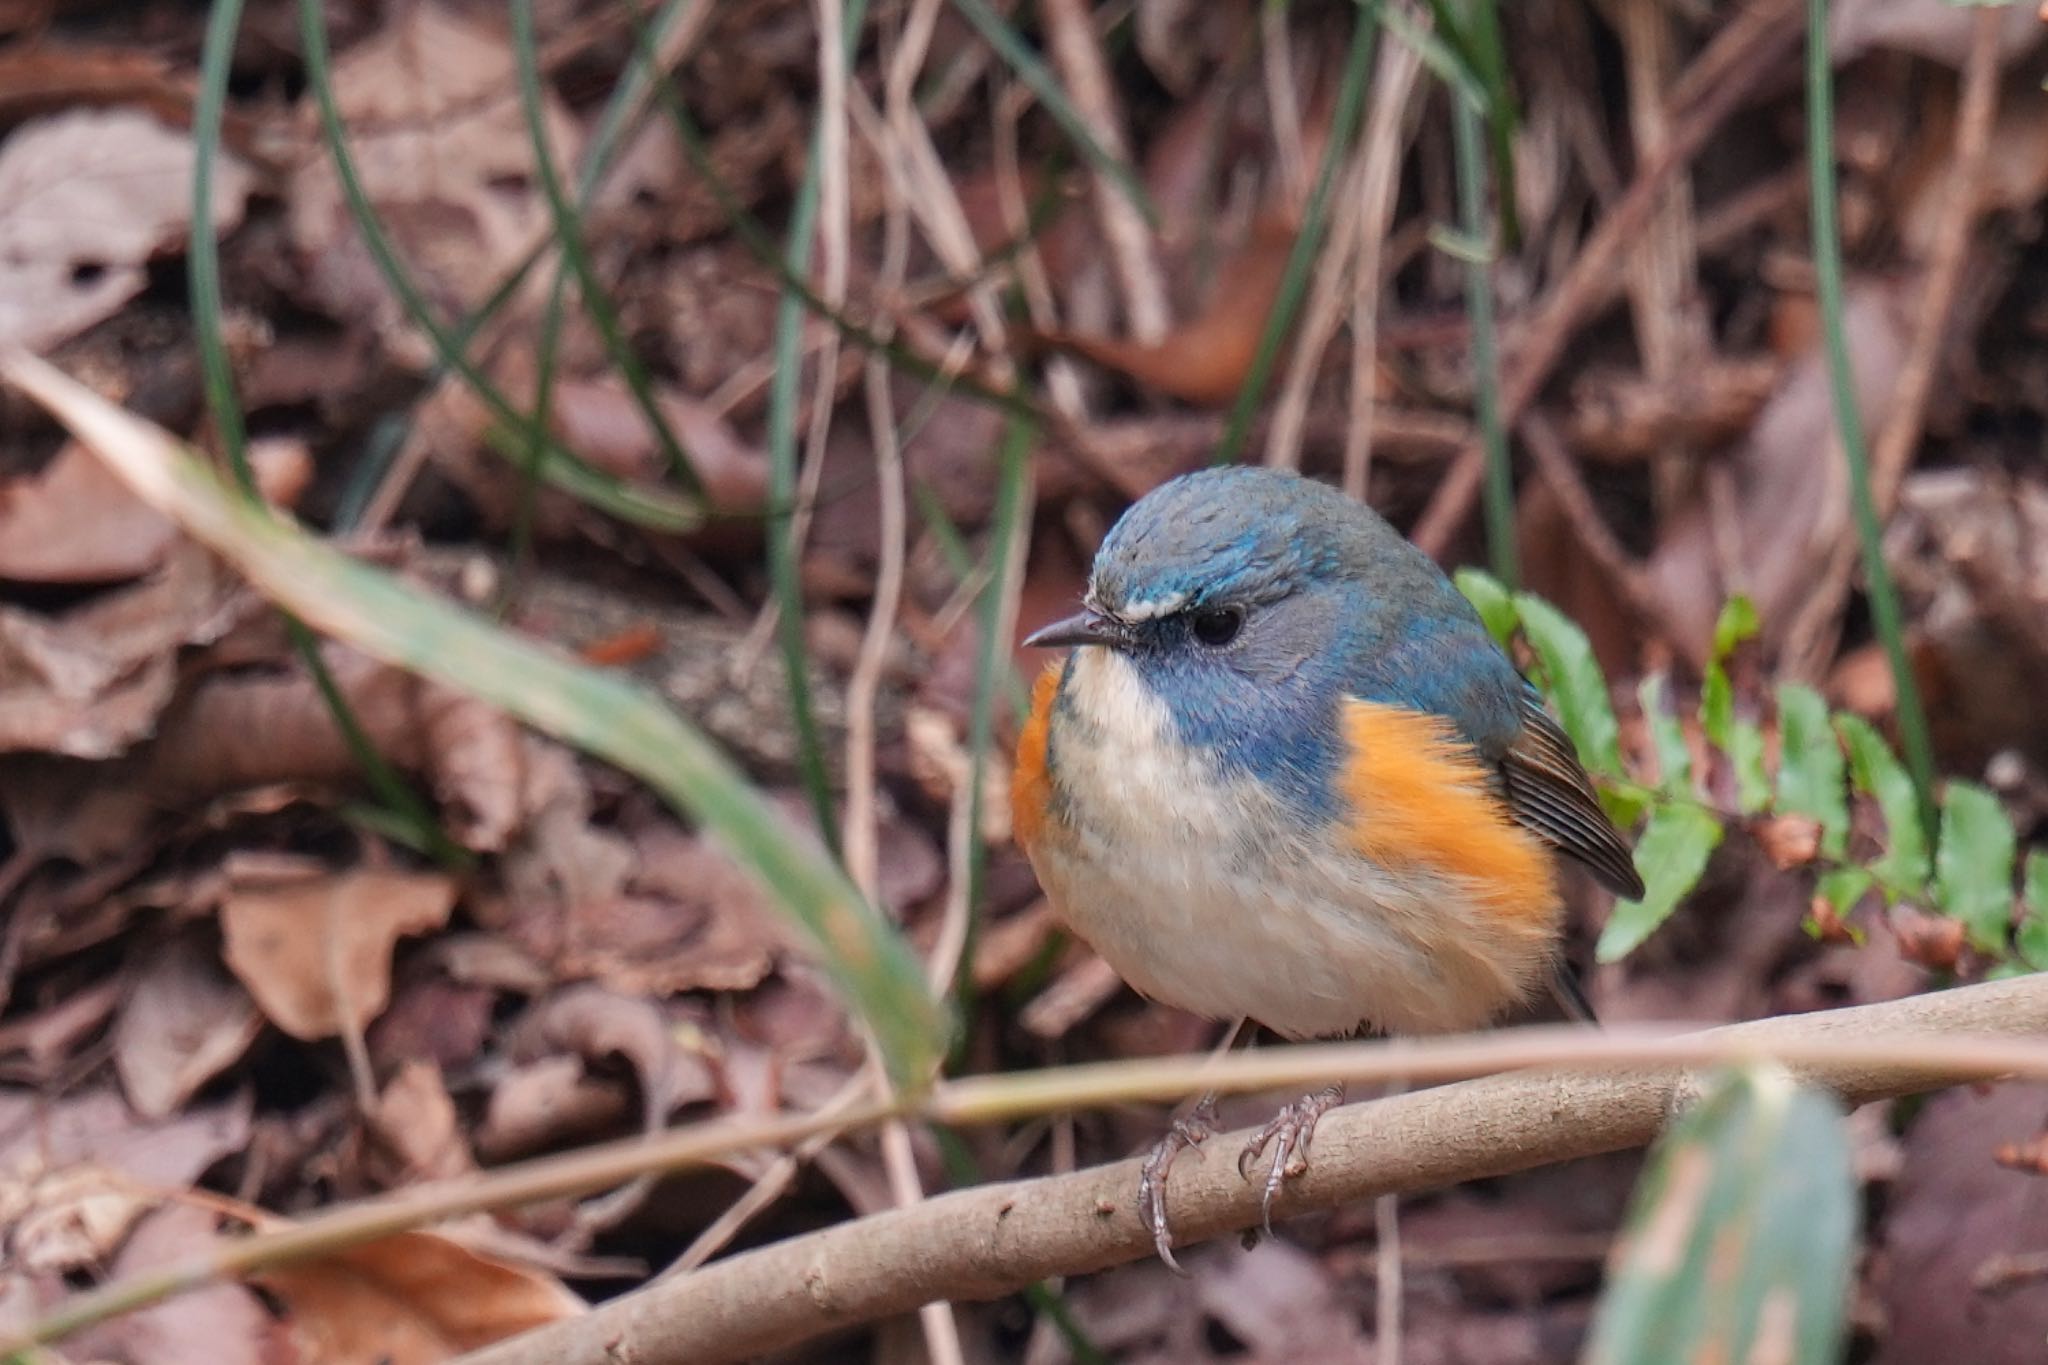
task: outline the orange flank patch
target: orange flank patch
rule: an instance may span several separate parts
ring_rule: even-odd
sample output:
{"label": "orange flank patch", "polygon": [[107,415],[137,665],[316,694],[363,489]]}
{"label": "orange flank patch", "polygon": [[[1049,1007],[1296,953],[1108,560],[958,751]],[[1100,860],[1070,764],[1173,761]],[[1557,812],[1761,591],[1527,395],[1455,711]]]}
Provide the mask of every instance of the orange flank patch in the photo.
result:
{"label": "orange flank patch", "polygon": [[1341,783],[1354,812],[1354,839],[1362,854],[1385,867],[1417,867],[1466,883],[1477,900],[1504,922],[1548,921],[1558,903],[1550,856],[1540,841],[1513,821],[1474,754],[1442,718],[1400,707],[1352,700],[1346,704],[1345,727],[1351,753]]}
{"label": "orange flank patch", "polygon": [[1028,849],[1036,843],[1044,827],[1051,800],[1051,779],[1047,767],[1047,757],[1050,719],[1062,665],[1052,662],[1040,674],[1033,687],[1031,712],[1018,740],[1012,783],[1012,825],[1017,842]]}

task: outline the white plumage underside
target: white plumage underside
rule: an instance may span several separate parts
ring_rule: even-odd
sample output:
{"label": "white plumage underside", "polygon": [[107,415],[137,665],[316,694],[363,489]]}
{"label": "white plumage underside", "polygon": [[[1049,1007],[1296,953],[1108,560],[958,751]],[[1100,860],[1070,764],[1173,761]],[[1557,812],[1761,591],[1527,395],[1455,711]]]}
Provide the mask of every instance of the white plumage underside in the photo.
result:
{"label": "white plumage underside", "polygon": [[1475,923],[1473,906],[1453,880],[1424,873],[1402,874],[1375,866],[1352,849],[1337,826],[1312,830],[1251,778],[1223,779],[1205,756],[1173,738],[1170,716],[1126,661],[1107,649],[1082,649],[1075,657],[1065,697],[1092,742],[1056,744],[1054,776],[1066,813],[1061,832],[1034,852],[1041,879],[1072,925],[1134,988],[1159,1001],[1214,1018],[1250,1017],[1290,1037],[1330,1036],[1372,1025],[1395,1032],[1429,1032],[1479,1027],[1523,990],[1535,964],[1473,960],[1459,948],[1458,925]]}

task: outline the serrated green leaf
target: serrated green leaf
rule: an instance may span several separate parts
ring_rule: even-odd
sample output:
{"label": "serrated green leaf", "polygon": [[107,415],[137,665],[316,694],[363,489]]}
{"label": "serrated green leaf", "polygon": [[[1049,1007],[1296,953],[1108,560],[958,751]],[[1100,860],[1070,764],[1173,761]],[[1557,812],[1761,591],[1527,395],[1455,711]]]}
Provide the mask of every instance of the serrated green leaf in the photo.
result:
{"label": "serrated green leaf", "polygon": [[1847,916],[1873,887],[1876,879],[1868,869],[1858,866],[1846,866],[1831,869],[1820,876],[1816,883],[1816,894],[1828,902],[1838,916]]}
{"label": "serrated green leaf", "polygon": [[1915,789],[1903,766],[1878,731],[1859,717],[1838,713],[1833,722],[1847,749],[1853,789],[1874,799],[1886,824],[1884,855],[1869,865],[1891,901],[1903,895],[1920,893],[1929,876],[1926,841],[1919,819]]}
{"label": "serrated green leaf", "polygon": [[1453,576],[1453,583],[1472,605],[1489,632],[1504,649],[1510,644],[1518,623],[1518,616],[1511,594],[1498,579],[1480,569],[1467,566],[1457,569]]}
{"label": "serrated green leaf", "polygon": [[1581,760],[1591,772],[1613,776],[1624,776],[1619,749],[1619,732],[1606,681],[1584,632],[1553,606],[1532,594],[1516,593],[1513,598],[1525,635],[1537,656],[1563,726],[1573,740]]}
{"label": "serrated green leaf", "polygon": [[1661,925],[1697,883],[1725,830],[1714,813],[1692,803],[1674,803],[1655,807],[1635,850],[1635,864],[1647,888],[1643,900],[1618,900],[1595,950],[1601,962],[1612,962],[1627,955]]}
{"label": "serrated green leaf", "polygon": [[1712,663],[1723,664],[1740,644],[1754,637],[1760,628],[1760,620],[1753,602],[1747,596],[1738,594],[1727,600],[1717,618],[1714,630]]}
{"label": "serrated green leaf", "polygon": [[2035,970],[2048,970],[2048,851],[2036,849],[2027,855],[2023,877],[2023,896],[2027,914],[2017,930],[2016,943],[2018,953],[2027,966]]}
{"label": "serrated green leaf", "polygon": [[1962,922],[1972,943],[1981,950],[2003,953],[2011,923],[2017,838],[2012,820],[1995,794],[1971,782],[1951,781],[1943,796],[1940,841],[1936,858],[1935,899],[1942,911]]}
{"label": "serrated green leaf", "polygon": [[1644,677],[1638,688],[1638,699],[1651,739],[1658,766],[1657,785],[1665,794],[1690,797],[1693,793],[1692,780],[1692,757],[1683,729],[1672,704],[1669,678],[1660,672]]}
{"label": "serrated green leaf", "polygon": [[1809,687],[1788,683],[1777,690],[1780,730],[1780,761],[1777,785],[1777,806],[1781,812],[1809,816],[1818,822],[1821,829],[1820,852],[1832,860],[1844,855],[1850,823],[1846,765],[1838,737],[1830,725],[1827,703]]}
{"label": "serrated green leaf", "polygon": [[1857,1198],[1847,1128],[1832,1097],[1798,1085],[1777,1068],[1751,1067],[1724,1077],[1659,1141],[1633,1198],[1623,1239],[1602,1294],[1584,1361],[1588,1365],[1665,1365],[1679,1361],[1771,1361],[1791,1365],[1833,1365],[1840,1360],[1857,1222]]}

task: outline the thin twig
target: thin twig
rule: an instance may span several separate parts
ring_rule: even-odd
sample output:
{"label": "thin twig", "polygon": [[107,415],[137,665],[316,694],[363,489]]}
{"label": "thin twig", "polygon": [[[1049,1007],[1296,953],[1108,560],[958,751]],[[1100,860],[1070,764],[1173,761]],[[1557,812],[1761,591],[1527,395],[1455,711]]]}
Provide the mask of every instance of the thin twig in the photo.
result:
{"label": "thin twig", "polygon": [[1518,427],[1537,470],[1580,543],[1639,622],[1677,648],[1684,634],[1675,626],[1654,579],[1617,539],[1596,507],[1561,436],[1543,412],[1533,409],[1523,415]]}
{"label": "thin twig", "polygon": [[[1379,307],[1385,272],[1384,257],[1398,193],[1403,150],[1414,125],[1407,117],[1418,81],[1421,55],[1405,43],[1392,45],[1376,87],[1368,137],[1369,153],[1360,194],[1364,202],[1351,322],[1353,348],[1342,464],[1342,489],[1353,498],[1363,502],[1367,496],[1375,432],[1379,419],[1378,372]],[[1410,133],[1391,137],[1381,131],[1383,121],[1406,123]]]}
{"label": "thin twig", "polygon": [[[1094,197],[1097,214],[1121,290],[1129,336],[1142,344],[1157,344],[1169,331],[1170,317],[1164,278],[1155,255],[1152,233],[1124,190],[1108,174],[1094,170]],[[1112,159],[1129,162],[1128,145],[1107,65],[1093,22],[1091,8],[1081,0],[1042,0],[1039,10],[1053,61],[1077,110],[1086,119],[1098,143]]]}
{"label": "thin twig", "polygon": [[[1440,1079],[1451,1057],[1567,1052],[1611,1064],[1601,1073],[1520,1074],[1437,1088],[1333,1111],[1319,1125],[1311,1167],[1277,1201],[1287,1215],[1636,1146],[1653,1140],[1672,1111],[1698,1093],[1698,1079],[1648,1064],[1699,1066],[1775,1054],[1852,1105],[1963,1079],[1957,1039],[1940,1044],[1923,1029],[1997,1031],[2004,1040],[1972,1037],[1973,1072],[2048,1074],[2048,1053],[2035,1035],[2048,1028],[2048,979],[2030,978],[1849,1009],[1763,1021],[1653,1042],[1635,1033],[1545,1028],[1446,1042],[1299,1047],[1211,1060],[1200,1079],[1228,1091],[1254,1073],[1277,1088],[1331,1080],[1331,1066],[1275,1066],[1281,1059],[1372,1059],[1375,1078]],[[1152,1254],[1151,1234],[1134,1210],[1139,1161],[1131,1160],[1066,1176],[1005,1183],[943,1195],[912,1210],[873,1216],[747,1253],[463,1358],[462,1365],[595,1365],[623,1356],[650,1365],[708,1365],[773,1352],[822,1333],[909,1310],[932,1299],[989,1300],[1046,1277],[1092,1271]],[[1229,1161],[1176,1167],[1173,1194],[1177,1235],[1190,1242],[1255,1225],[1260,1219],[1261,1186],[1241,1178]],[[933,1102],[942,1112],[982,1114],[966,1080],[943,1087]],[[1120,1091],[1148,1064],[1112,1064]],[[1188,1085],[1187,1058],[1172,1067],[1175,1086]],[[1074,1068],[1059,1087],[1068,1094],[1086,1068]],[[1342,1068],[1345,1079],[1363,1080],[1364,1065]],[[1215,1139],[1227,1148],[1249,1133]]]}
{"label": "thin twig", "polygon": [[1421,61],[1411,44],[1389,42],[1378,53],[1371,108],[1364,131],[1340,182],[1336,211],[1318,263],[1307,309],[1269,423],[1264,460],[1271,467],[1300,468],[1302,440],[1314,385],[1327,348],[1352,298],[1351,284],[1371,256],[1370,268],[1377,272],[1380,246],[1387,224],[1371,191],[1375,172],[1389,163],[1398,166],[1403,141],[1402,118]]}
{"label": "thin twig", "polygon": [[[1936,229],[1917,308],[1917,327],[1892,394],[1890,410],[1871,455],[1871,494],[1881,516],[1889,516],[1920,438],[1972,232],[1977,221],[1999,99],[1999,37],[2003,20],[1998,9],[1983,9],[1975,16],[1971,47],[1965,65],[1950,176],[1941,200],[1945,209]],[[1824,669],[1856,562],[1857,548],[1853,536],[1842,535],[1831,550],[1817,587],[1786,626],[1785,666],[1793,676],[1815,677]]]}

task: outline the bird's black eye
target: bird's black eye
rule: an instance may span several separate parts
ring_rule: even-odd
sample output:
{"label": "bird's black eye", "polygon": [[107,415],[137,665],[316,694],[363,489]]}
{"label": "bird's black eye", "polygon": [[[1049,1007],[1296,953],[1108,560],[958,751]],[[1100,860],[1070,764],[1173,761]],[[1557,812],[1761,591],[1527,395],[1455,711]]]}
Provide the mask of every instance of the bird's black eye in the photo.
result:
{"label": "bird's black eye", "polygon": [[1196,639],[1205,646],[1218,649],[1231,643],[1239,634],[1245,619],[1245,609],[1237,604],[1198,608],[1191,617],[1191,629]]}

